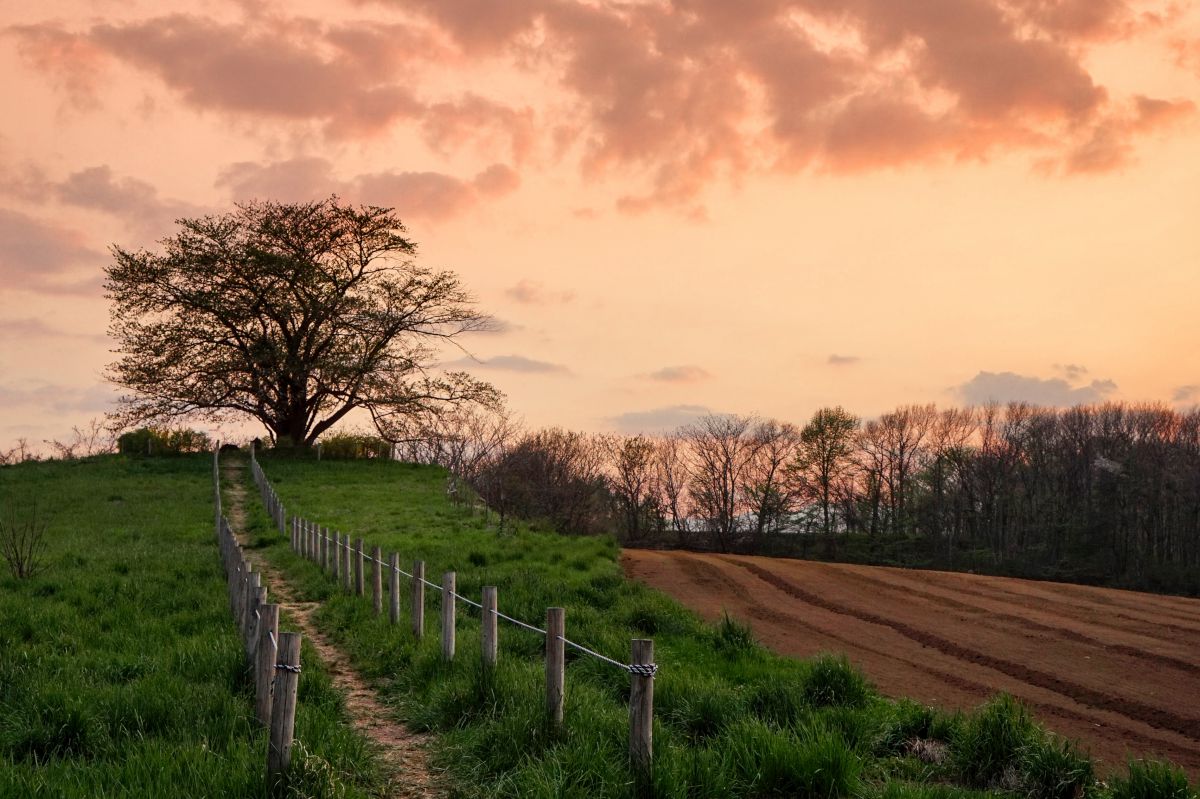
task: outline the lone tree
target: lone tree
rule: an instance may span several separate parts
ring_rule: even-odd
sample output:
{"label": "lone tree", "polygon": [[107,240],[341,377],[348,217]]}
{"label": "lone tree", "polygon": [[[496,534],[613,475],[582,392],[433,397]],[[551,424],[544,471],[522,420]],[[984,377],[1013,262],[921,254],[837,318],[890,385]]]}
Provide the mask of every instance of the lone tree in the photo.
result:
{"label": "lone tree", "polygon": [[224,215],[179,220],[179,232],[161,242],[163,253],[110,248],[116,262],[106,268],[106,296],[112,301],[110,330],[119,343],[119,360],[109,366],[109,379],[130,391],[116,411],[118,423],[133,424],[189,417],[219,421],[245,415],[261,421],[278,445],[311,445],[317,437],[356,408],[367,410],[382,433],[404,416],[468,402],[494,403],[500,395],[491,386],[462,373],[434,374],[437,345],[466,331],[485,328],[490,320],[474,308],[473,299],[453,273],[428,269],[415,263],[416,246],[392,209],[341,204],[336,196],[322,201],[296,204],[254,201]]}

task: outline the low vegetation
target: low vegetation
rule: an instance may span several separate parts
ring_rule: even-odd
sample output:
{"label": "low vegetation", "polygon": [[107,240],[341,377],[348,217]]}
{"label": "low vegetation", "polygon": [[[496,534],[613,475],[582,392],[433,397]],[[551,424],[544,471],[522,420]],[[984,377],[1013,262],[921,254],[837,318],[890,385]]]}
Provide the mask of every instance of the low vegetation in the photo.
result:
{"label": "low vegetation", "polygon": [[[9,499],[40,495],[46,524],[44,568],[27,579],[0,576],[0,797],[85,797],[264,796],[267,736],[253,722],[252,688],[228,605],[213,536],[208,457],[156,458],[109,456],[83,461],[38,462],[0,468],[0,508]],[[305,650],[298,712],[295,796],[363,798],[374,794],[378,778],[365,742],[344,724],[342,700],[311,651]]]}
{"label": "low vegetation", "polygon": [[[611,537],[565,537],[509,522],[500,533],[493,522],[445,500],[446,473],[438,468],[380,461],[322,462],[264,459],[264,467],[290,510],[399,554],[404,564],[421,557],[432,580],[448,569],[457,571],[460,594],[478,596],[484,583],[498,586],[501,611],[540,624],[547,606],[566,607],[567,636],[621,661],[628,658],[631,637],[653,637],[661,670],[656,680],[655,791],[661,797],[789,796],[838,797],[968,797],[990,795],[1061,797],[1193,796],[1182,773],[1168,765],[1135,763],[1125,774],[1100,783],[1087,756],[1034,724],[1019,703],[1002,696],[972,714],[952,714],[881,697],[845,659],[830,655],[805,662],[770,655],[734,618],[710,626],[659,593],[622,578],[617,545]],[[540,635],[502,625],[500,666],[492,674],[480,668],[478,617],[460,609],[458,659],[442,663],[437,638],[437,592],[427,591],[429,635],[416,643],[407,628],[373,616],[370,601],[345,595],[319,568],[297,556],[257,507],[249,523],[255,546],[285,570],[305,598],[325,603],[315,618],[413,727],[437,734],[436,758],[462,795],[490,797],[629,796],[632,782],[626,756],[629,677],[619,669],[568,649],[566,719],[561,734],[545,725]]]}

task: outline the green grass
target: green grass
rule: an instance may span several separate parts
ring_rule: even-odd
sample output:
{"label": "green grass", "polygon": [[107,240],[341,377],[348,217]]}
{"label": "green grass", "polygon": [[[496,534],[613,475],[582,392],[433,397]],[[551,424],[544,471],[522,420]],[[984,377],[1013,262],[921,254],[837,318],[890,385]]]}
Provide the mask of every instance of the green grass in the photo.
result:
{"label": "green grass", "polygon": [[[0,468],[0,507],[11,499],[24,507],[35,494],[50,517],[45,571],[26,581],[0,576],[0,797],[245,797],[265,794],[266,735],[253,721],[252,685],[229,610],[211,522],[210,461],[207,456],[140,458],[112,456],[82,461],[36,463]],[[302,654],[293,796],[367,797],[379,783],[374,763],[365,741],[345,724],[342,699],[310,650]]]}
{"label": "green grass", "polygon": [[[375,461],[317,463],[263,458],[264,468],[290,511],[399,554],[406,570],[414,558],[425,560],[427,578],[436,582],[443,571],[456,570],[460,594],[477,598],[484,583],[498,586],[500,610],[541,626],[546,606],[565,606],[567,636],[623,662],[628,659],[631,638],[652,637],[660,669],[655,688],[654,788],[661,797],[872,797],[1083,796],[1100,791],[1089,761],[1033,724],[1020,706],[1002,697],[974,714],[951,714],[883,698],[840,656],[801,661],[775,656],[756,643],[745,624],[729,618],[711,626],[663,595],[622,577],[615,540],[559,536],[515,524],[503,533],[444,498],[444,472],[435,468]],[[406,601],[401,626],[373,616],[369,599],[348,596],[316,566],[296,556],[256,504],[250,524],[258,547],[283,569],[306,598],[325,602],[315,618],[413,727],[436,734],[435,763],[446,770],[458,795],[483,797],[630,796],[633,779],[627,762],[629,677],[617,668],[567,650],[566,720],[559,734],[545,727],[541,636],[501,623],[500,667],[493,674],[481,669],[477,612],[459,606],[457,660],[447,665],[438,656],[438,592],[426,590],[427,636],[418,644],[408,631]],[[921,749],[945,754],[922,758]]]}

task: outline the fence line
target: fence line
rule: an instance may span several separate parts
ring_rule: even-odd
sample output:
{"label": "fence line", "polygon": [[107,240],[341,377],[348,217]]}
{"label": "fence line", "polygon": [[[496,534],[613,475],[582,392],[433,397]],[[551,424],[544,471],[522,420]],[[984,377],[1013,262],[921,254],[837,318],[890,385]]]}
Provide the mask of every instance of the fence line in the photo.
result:
{"label": "fence line", "polygon": [[[227,576],[230,607],[242,638],[244,652],[255,682],[254,705],[256,720],[269,731],[267,759],[267,784],[269,793],[274,796],[286,790],[287,774],[291,761],[298,685],[301,672],[300,658],[301,634],[279,632],[280,605],[267,602],[267,586],[262,584],[262,575],[246,557],[223,511],[220,487],[219,445],[213,452],[213,484],[214,524],[220,557]],[[263,493],[263,501],[282,530],[283,506],[273,492]]]}
{"label": "fence line", "polygon": [[[455,572],[446,572],[440,585],[425,578],[423,561],[416,560],[410,573],[399,566],[399,555],[393,552],[385,562],[380,547],[368,548],[360,537],[351,546],[351,537],[328,529],[286,509],[251,449],[251,472],[267,510],[282,534],[290,521],[292,550],[314,563],[336,581],[344,581],[345,592],[364,595],[364,565],[371,562],[372,605],[376,615],[382,615],[382,569],[389,569],[389,620],[399,624],[399,574],[411,580],[410,612],[414,637],[422,638],[424,627],[424,586],[442,592],[441,648],[445,660],[455,658],[455,607],[458,601],[479,610],[484,618],[482,647],[485,666],[494,666],[499,655],[493,619],[499,619],[546,637],[546,688],[548,720],[553,728],[561,725],[563,718],[565,647],[626,671],[631,677],[630,708],[630,762],[635,773],[637,794],[649,792],[652,759],[653,681],[658,669],[651,640],[635,639],[631,640],[631,663],[623,663],[566,637],[563,608],[548,608],[546,629],[505,614],[497,608],[496,586],[484,586],[482,604],[457,592]],[[351,561],[355,580],[351,588]],[[334,550],[330,568],[329,548]],[[487,615],[494,617],[489,625]]]}

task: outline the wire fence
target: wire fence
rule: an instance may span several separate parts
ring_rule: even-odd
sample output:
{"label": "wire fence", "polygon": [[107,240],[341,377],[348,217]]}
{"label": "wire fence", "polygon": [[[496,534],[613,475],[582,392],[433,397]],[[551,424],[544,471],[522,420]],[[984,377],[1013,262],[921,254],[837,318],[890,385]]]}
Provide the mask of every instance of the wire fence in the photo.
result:
{"label": "wire fence", "polygon": [[280,605],[267,602],[267,586],[263,584],[262,575],[247,558],[223,510],[220,483],[219,447],[213,454],[213,482],[214,524],[221,560],[226,572],[231,611],[238,625],[246,658],[252,671],[255,687],[255,715],[258,722],[269,730],[267,761],[267,786],[271,796],[287,790],[287,771],[290,767],[300,670],[301,637],[299,633],[279,632]]}
{"label": "wire fence", "polygon": [[454,658],[456,646],[456,608],[459,602],[481,612],[483,660],[486,666],[494,667],[498,657],[497,622],[501,620],[546,638],[546,690],[547,712],[552,725],[561,727],[563,716],[566,648],[623,670],[631,676],[630,707],[630,756],[640,793],[649,785],[652,757],[653,681],[659,667],[654,660],[652,639],[634,639],[631,643],[631,662],[622,662],[565,636],[565,609],[558,607],[547,608],[545,628],[499,611],[496,586],[483,586],[481,602],[458,593],[456,572],[445,572],[441,584],[426,579],[423,560],[414,560],[411,572],[400,567],[398,554],[392,553],[386,562],[378,546],[368,548],[360,537],[352,545],[350,536],[334,533],[302,516],[288,511],[258,461],[253,447],[250,456],[251,472],[267,512],[281,534],[289,534],[293,551],[313,562],[352,593],[363,597],[366,593],[366,566],[370,564],[371,594],[376,615],[383,613],[383,570],[389,570],[389,614],[392,624],[400,623],[399,577],[404,576],[411,583],[409,608],[413,634],[419,639],[424,635],[425,587],[441,592],[441,652],[446,661]]}

